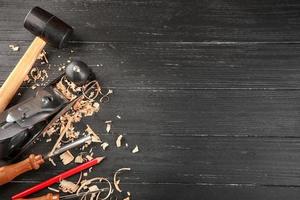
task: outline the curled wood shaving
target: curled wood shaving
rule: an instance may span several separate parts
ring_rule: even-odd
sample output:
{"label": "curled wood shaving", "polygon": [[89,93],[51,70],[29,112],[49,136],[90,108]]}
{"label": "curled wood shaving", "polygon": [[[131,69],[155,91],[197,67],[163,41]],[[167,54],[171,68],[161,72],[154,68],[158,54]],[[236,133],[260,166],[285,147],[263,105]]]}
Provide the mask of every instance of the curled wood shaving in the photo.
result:
{"label": "curled wood shaving", "polygon": [[72,88],[74,87],[71,87],[69,83],[66,79],[65,76],[63,76],[60,81],[56,84],[56,88],[69,100],[72,100],[76,98],[77,97],[69,88],[73,89]]}
{"label": "curled wood shaving", "polygon": [[98,143],[102,142],[99,136],[93,131],[89,125],[86,125],[87,127],[85,131],[92,137],[92,142]]}
{"label": "curled wood shaving", "polygon": [[101,90],[100,93],[102,96],[100,99],[101,104],[102,103],[110,101],[109,100],[109,95],[112,94],[113,94],[113,90],[109,89],[107,93],[105,94],[101,93],[103,92]]}
{"label": "curled wood shaving", "polygon": [[114,185],[117,191],[122,192],[122,191],[119,186],[120,182],[120,179],[117,179],[117,176],[120,172],[125,171],[129,171],[132,169],[130,168],[121,168],[117,170],[114,174],[113,181],[114,181]]}
{"label": "curled wood shaving", "polygon": [[19,46],[18,46],[11,44],[10,43],[9,48],[13,51],[19,51]]}
{"label": "curled wood shaving", "polygon": [[134,149],[133,148],[132,153],[136,153],[139,152],[139,149],[137,145],[136,145]]}
{"label": "curled wood shaving", "polygon": [[64,152],[64,153],[60,155],[60,159],[61,159],[64,165],[66,165],[70,163],[74,160],[74,156],[72,155],[70,151],[68,151]]}
{"label": "curled wood shaving", "polygon": [[49,63],[49,62],[46,55],[47,55],[47,52],[44,50],[42,50],[42,51],[39,55],[37,59],[42,60],[43,60],[47,63]]}
{"label": "curled wood shaving", "polygon": [[122,139],[124,137],[121,135],[119,135],[116,141],[116,145],[118,148],[121,147],[122,143]]}
{"label": "curled wood shaving", "polygon": [[[76,193],[77,195],[82,192],[83,189],[87,189],[89,190],[91,186],[90,185],[95,183],[96,182],[100,183],[105,182],[107,183],[109,187],[107,188],[101,188],[99,193],[96,193],[96,200],[100,199],[100,195],[102,191],[108,191],[107,195],[103,198],[101,198],[101,200],[105,200],[109,198],[113,191],[112,189],[112,185],[111,184],[107,178],[99,177],[95,177],[97,178],[88,179],[90,180],[85,180],[81,182],[81,186],[78,189]],[[89,191],[87,191],[86,195],[85,195],[80,199],[85,199],[85,198]],[[92,190],[94,189],[93,187]]]}
{"label": "curled wood shaving", "polygon": [[77,185],[79,185],[82,179],[83,173],[81,170],[80,175],[80,176],[76,184]]}
{"label": "curled wood shaving", "polygon": [[102,149],[105,150],[106,150],[106,148],[110,145],[106,142],[105,142],[101,144]]}
{"label": "curled wood shaving", "polygon": [[[85,98],[89,100],[95,100],[101,92],[101,88],[99,84],[96,80],[90,82],[84,86],[83,87],[83,88],[82,92]],[[92,86],[93,87],[92,89],[94,90],[91,90],[91,88]]]}
{"label": "curled wood shaving", "polygon": [[70,181],[64,180],[63,179],[60,183],[59,187],[61,190],[62,191],[68,193],[74,193],[78,190],[79,186]]}

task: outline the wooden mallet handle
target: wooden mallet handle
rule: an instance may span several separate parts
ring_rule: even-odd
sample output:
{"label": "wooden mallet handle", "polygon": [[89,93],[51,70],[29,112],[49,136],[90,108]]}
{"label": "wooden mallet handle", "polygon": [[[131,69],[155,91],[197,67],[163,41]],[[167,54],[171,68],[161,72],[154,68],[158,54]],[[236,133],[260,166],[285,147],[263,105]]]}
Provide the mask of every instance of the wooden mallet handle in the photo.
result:
{"label": "wooden mallet handle", "polygon": [[23,56],[17,64],[4,83],[1,87],[0,90],[0,112],[3,112],[22,84],[26,76],[30,71],[33,65],[46,44],[46,42],[42,39],[40,37],[36,37],[31,44]]}
{"label": "wooden mallet handle", "polygon": [[34,198],[28,198],[30,199],[26,198],[26,199],[24,198],[20,198],[15,200],[59,200],[59,194],[55,194],[49,193],[46,195]]}
{"label": "wooden mallet handle", "polygon": [[42,155],[37,155],[31,154],[28,158],[18,163],[0,167],[0,185],[3,185],[11,181],[12,180],[16,177],[28,171],[30,171],[34,169],[36,170],[39,169],[40,165],[44,163],[44,161],[42,157]]}
{"label": "wooden mallet handle", "polygon": [[45,47],[46,43],[42,38],[36,37],[28,48],[27,50],[21,59],[3,84],[0,89],[0,112],[3,112],[22,84],[25,78],[30,71],[30,70],[43,49]]}

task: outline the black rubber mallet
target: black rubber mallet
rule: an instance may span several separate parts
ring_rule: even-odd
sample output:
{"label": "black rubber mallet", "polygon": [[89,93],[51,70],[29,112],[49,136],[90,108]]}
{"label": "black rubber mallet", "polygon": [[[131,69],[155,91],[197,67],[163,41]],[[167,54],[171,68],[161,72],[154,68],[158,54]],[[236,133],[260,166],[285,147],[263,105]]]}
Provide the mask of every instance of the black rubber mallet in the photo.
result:
{"label": "black rubber mallet", "polygon": [[17,64],[13,70],[0,89],[0,112],[3,112],[22,84],[26,76],[30,71],[33,65],[37,59],[43,49],[47,43],[57,48],[62,48],[65,42],[66,42],[73,31],[72,27],[68,25],[64,22],[52,14],[38,7],[33,7],[35,8],[31,9],[25,18],[24,23],[24,27],[36,36],[36,37],[28,48],[24,55]]}

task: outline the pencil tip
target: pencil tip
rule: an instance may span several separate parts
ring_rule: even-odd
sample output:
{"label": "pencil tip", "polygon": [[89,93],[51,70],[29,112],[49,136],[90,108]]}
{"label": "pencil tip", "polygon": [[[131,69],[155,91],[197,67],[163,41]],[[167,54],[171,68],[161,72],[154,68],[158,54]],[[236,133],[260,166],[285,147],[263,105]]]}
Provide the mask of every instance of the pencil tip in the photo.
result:
{"label": "pencil tip", "polygon": [[106,158],[104,157],[98,157],[94,159],[98,160],[96,161],[99,163],[104,159]]}

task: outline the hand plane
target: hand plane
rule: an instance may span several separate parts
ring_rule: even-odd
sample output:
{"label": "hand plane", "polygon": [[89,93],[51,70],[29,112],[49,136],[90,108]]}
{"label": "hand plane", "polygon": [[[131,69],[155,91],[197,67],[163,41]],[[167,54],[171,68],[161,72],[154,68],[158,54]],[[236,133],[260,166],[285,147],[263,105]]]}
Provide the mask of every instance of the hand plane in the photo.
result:
{"label": "hand plane", "polygon": [[0,160],[9,161],[15,159],[31,145],[35,138],[36,138],[59,117],[71,108],[76,99],[70,101],[55,87],[57,82],[60,81],[63,76],[68,80],[76,84],[85,84],[93,77],[91,71],[85,63],[80,61],[73,61],[66,67],[66,72],[43,88],[38,89],[35,95],[9,108],[0,114]]}

